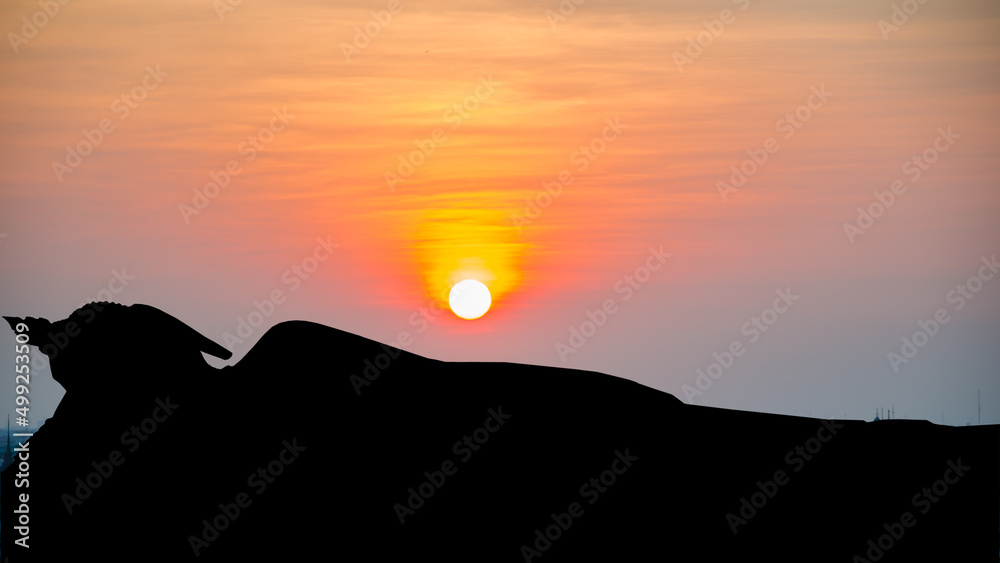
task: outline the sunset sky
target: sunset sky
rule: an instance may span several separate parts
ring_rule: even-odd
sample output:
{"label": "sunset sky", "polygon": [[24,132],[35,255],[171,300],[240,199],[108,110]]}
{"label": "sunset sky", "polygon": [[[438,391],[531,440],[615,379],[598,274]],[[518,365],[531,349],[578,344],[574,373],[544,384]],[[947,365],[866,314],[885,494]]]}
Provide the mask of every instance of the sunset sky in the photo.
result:
{"label": "sunset sky", "polygon": [[[976,424],[976,390],[982,390],[982,423],[1000,423],[1000,279],[989,265],[1000,249],[1000,3],[990,0],[647,1],[372,1],[353,4],[307,1],[53,2],[48,15],[37,1],[9,1],[2,4],[0,182],[0,313],[61,319],[90,299],[149,304],[167,311],[242,357],[269,325],[292,319],[312,320],[441,360],[516,362],[591,370],[626,377],[696,404],[803,416],[872,419],[876,408],[895,406],[896,415],[955,425]],[[484,317],[469,322],[437,307],[452,283],[477,278],[490,287],[494,305]],[[31,421],[50,416],[62,392],[36,357]],[[13,411],[13,333],[0,329],[0,401]],[[270,313],[242,342],[226,337],[260,309]],[[929,338],[913,335],[941,310],[947,318]],[[698,376],[740,351],[715,379]],[[308,376],[291,367],[285,377],[307,387]],[[907,352],[904,337],[924,344]],[[278,290],[281,304],[264,304]]]}

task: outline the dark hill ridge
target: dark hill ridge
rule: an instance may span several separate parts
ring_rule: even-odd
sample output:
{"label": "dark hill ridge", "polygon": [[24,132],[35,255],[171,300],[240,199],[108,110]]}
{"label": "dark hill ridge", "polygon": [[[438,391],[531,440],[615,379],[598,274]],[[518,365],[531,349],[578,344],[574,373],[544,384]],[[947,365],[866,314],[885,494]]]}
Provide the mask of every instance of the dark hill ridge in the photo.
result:
{"label": "dark hill ridge", "polygon": [[[16,465],[2,473],[2,548],[11,561],[52,561],[96,557],[109,561],[316,560],[314,553],[348,561],[429,560],[462,561],[719,561],[759,557],[771,561],[996,561],[1000,544],[1000,426],[948,428],[921,421],[831,421],[685,405],[673,396],[624,379],[593,372],[506,363],[457,363],[432,360],[322,325],[294,320],[274,326],[238,364],[218,370],[207,365],[199,351],[225,356],[225,351],[157,308],[102,303],[87,305],[62,322],[27,319],[33,343],[52,355],[53,376],[68,389],[56,413],[30,441],[30,488],[14,487]],[[14,545],[15,493],[30,492],[30,550]],[[64,340],[68,322],[78,322],[77,335]]]}

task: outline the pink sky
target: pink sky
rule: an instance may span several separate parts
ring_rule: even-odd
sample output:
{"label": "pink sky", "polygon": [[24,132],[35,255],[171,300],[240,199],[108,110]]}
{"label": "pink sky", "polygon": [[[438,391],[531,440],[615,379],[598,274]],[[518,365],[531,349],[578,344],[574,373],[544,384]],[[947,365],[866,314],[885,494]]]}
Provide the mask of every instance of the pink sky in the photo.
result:
{"label": "pink sky", "polygon": [[[981,290],[959,311],[948,292],[978,273],[982,258],[1000,253],[998,173],[1000,128],[1000,7],[989,1],[926,2],[885,38],[877,22],[891,19],[894,2],[844,1],[583,2],[557,22],[558,3],[430,2],[366,2],[347,9],[320,2],[244,2],[220,17],[210,0],[165,3],[69,2],[53,16],[37,16],[37,2],[7,2],[0,10],[0,28],[9,40],[0,53],[0,115],[7,133],[0,140],[0,311],[60,319],[107,287],[116,270],[134,277],[113,299],[159,306],[219,342],[276,289],[286,298],[246,342],[232,344],[237,360],[275,321],[312,320],[391,344],[408,335],[408,350],[437,359],[507,361],[595,370],[620,375],[677,395],[737,339],[747,349],[694,403],[768,412],[870,419],[878,406],[896,405],[897,414],[951,424],[975,423],[976,389],[983,389],[983,422],[1000,423],[999,281],[981,280]],[[457,276],[484,277],[494,295],[494,309],[475,322],[426,311]],[[952,319],[907,363],[894,372],[889,356],[941,307]],[[850,240],[843,229],[898,179],[905,189],[865,233]],[[800,297],[758,340],[740,331],[787,287]],[[616,310],[575,353],[559,355],[572,332],[609,298]],[[180,209],[232,162],[240,171],[195,215]],[[651,247],[672,255],[626,298],[621,284],[647,262]],[[768,160],[723,201],[718,188],[751,154]],[[97,139],[102,123],[108,131],[73,171],[56,174],[52,162],[67,164],[66,146]],[[935,146],[940,129],[953,132],[917,180],[903,163]],[[716,18],[720,33],[679,69],[675,58]],[[289,269],[310,265],[320,238],[337,245],[306,279]],[[53,409],[61,390],[39,378],[38,413]],[[421,145],[420,163],[398,183],[385,178]],[[0,336],[0,370],[11,374],[13,337]],[[547,203],[529,223],[519,223],[528,199]],[[548,200],[542,184],[558,180],[569,181]],[[22,17],[46,22],[28,39]],[[378,33],[366,43],[356,33],[367,25]]]}

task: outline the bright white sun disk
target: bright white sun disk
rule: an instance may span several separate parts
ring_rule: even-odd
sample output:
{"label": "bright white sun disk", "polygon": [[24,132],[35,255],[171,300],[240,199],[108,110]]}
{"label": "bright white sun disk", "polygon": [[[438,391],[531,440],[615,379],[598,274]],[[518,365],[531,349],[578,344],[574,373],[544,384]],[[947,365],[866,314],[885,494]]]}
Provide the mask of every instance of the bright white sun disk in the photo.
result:
{"label": "bright white sun disk", "polygon": [[455,284],[450,291],[449,304],[453,312],[461,318],[469,320],[478,318],[487,312],[491,304],[491,295],[487,286],[478,280],[466,279]]}

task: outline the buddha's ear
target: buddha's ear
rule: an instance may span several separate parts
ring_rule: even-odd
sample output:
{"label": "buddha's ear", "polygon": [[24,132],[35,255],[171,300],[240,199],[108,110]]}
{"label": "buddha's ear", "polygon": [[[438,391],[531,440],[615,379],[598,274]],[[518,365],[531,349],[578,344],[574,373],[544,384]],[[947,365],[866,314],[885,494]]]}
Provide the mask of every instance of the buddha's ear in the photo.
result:
{"label": "buddha's ear", "polygon": [[232,357],[232,352],[198,332],[194,329],[181,321],[157,308],[146,305],[137,304],[130,307],[138,313],[144,315],[146,321],[164,327],[170,327],[179,342],[189,343],[202,352],[223,360],[227,360]]}

